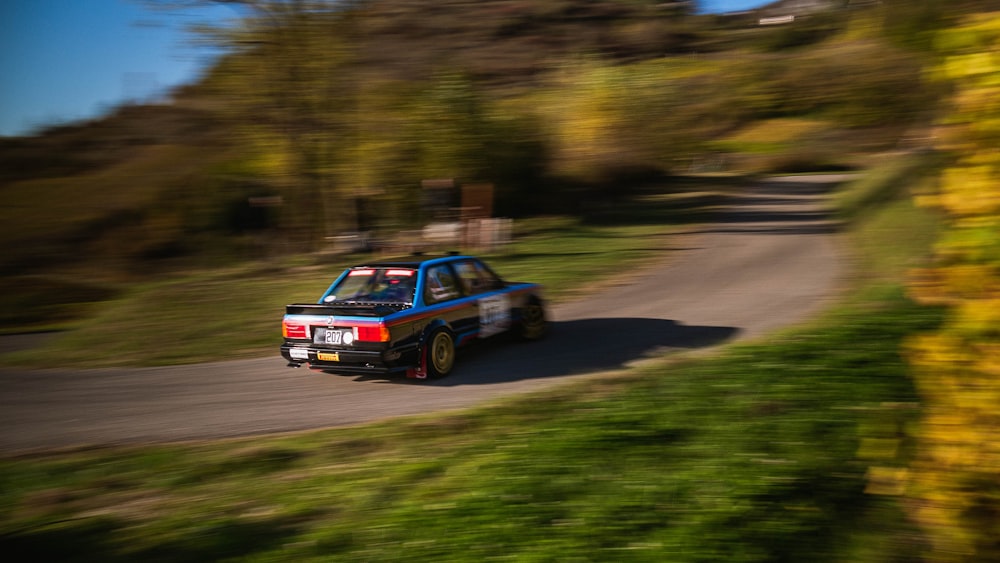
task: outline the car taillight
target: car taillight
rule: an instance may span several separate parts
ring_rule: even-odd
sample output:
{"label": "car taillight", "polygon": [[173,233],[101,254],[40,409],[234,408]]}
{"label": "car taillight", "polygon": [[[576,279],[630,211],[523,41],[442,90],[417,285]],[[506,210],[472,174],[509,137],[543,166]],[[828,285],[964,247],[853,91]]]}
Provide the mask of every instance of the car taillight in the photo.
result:
{"label": "car taillight", "polygon": [[309,338],[307,325],[300,323],[292,323],[287,321],[283,321],[282,326],[282,330],[284,338],[305,339]]}
{"label": "car taillight", "polygon": [[377,325],[360,326],[354,327],[355,336],[357,341],[376,342],[386,342],[390,341],[390,335],[388,327],[381,323]]}

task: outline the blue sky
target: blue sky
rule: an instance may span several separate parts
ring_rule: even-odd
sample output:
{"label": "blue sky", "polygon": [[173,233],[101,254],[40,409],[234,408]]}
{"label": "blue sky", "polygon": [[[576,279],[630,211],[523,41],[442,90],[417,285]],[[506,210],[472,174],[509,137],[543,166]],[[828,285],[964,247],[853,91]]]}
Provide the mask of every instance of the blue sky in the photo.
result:
{"label": "blue sky", "polygon": [[750,9],[759,7],[773,2],[777,0],[697,0],[699,7],[699,11],[707,13],[717,13],[730,12]]}
{"label": "blue sky", "polygon": [[[233,17],[237,13],[231,8],[220,6],[205,10],[167,13],[149,10],[140,0],[0,0],[0,136],[28,134],[42,127],[95,117],[130,99],[144,98],[174,86],[194,81],[211,59],[210,53],[191,46],[185,27],[193,22]],[[770,0],[698,0],[702,10],[708,12],[736,11],[766,4]]]}
{"label": "blue sky", "polygon": [[106,112],[124,100],[147,97],[165,88],[194,80],[210,58],[209,51],[192,47],[184,26],[205,19],[231,17],[235,14],[231,8],[219,6],[209,10],[168,13],[150,10],[138,0],[0,0],[0,136],[23,134],[39,127],[94,117]]}

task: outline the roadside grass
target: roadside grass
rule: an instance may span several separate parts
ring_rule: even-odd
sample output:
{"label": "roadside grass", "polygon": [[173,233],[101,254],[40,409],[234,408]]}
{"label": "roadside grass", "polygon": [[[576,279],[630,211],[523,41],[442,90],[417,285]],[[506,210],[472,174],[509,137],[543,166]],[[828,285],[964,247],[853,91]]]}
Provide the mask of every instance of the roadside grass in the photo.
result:
{"label": "roadside grass", "polygon": [[755,122],[723,139],[711,142],[711,146],[719,150],[728,152],[762,154],[773,154],[788,150],[792,145],[799,144],[804,140],[830,129],[830,123],[813,119],[803,119],[783,118],[766,120]]}
{"label": "roadside grass", "polygon": [[[135,285],[91,309],[94,313],[40,347],[0,356],[0,364],[47,368],[57,358],[60,366],[97,367],[136,365],[168,365],[274,355],[280,342],[280,321],[286,303],[315,301],[344,268],[371,256],[340,256],[321,262],[293,257],[284,262],[255,263]],[[546,286],[546,298],[555,301],[568,299],[592,289],[595,283],[641,266],[646,259],[661,256],[671,243],[668,235],[690,216],[699,216],[712,186],[703,186],[696,193],[670,193],[621,205],[615,210],[627,217],[627,209],[640,210],[648,220],[633,224],[614,222],[597,224],[570,217],[535,218],[517,228],[519,235],[511,246],[483,255],[502,276],[515,281],[535,281]]]}
{"label": "roadside grass", "polygon": [[61,330],[73,327],[76,322],[91,315],[105,302],[115,297],[119,289],[110,284],[84,282],[52,276],[10,276],[0,278],[0,335]]}
{"label": "roadside grass", "polygon": [[940,158],[929,153],[913,153],[891,158],[871,170],[862,178],[847,185],[835,194],[832,204],[839,219],[850,222],[864,218],[865,214],[872,210],[880,210],[883,204],[921,191],[932,176],[927,172],[939,164]]}
{"label": "roadside grass", "polygon": [[[917,243],[898,245],[902,233],[931,228],[934,219],[899,199],[854,227],[871,245],[858,248],[857,290],[845,303],[811,324],[758,343],[730,347],[714,358],[670,357],[631,371],[593,377],[548,392],[502,400],[480,408],[348,428],[218,442],[96,449],[0,459],[0,546],[6,554],[38,560],[455,561],[917,561],[920,537],[906,522],[893,497],[866,494],[868,467],[894,463],[886,455],[875,461],[862,445],[868,437],[896,436],[916,417],[918,399],[899,349],[909,335],[935,326],[940,312],[908,302],[899,282],[907,263],[920,259],[926,249]],[[892,263],[882,265],[881,252],[867,258],[866,248],[893,249]],[[881,268],[871,279],[866,265],[876,261]]]}

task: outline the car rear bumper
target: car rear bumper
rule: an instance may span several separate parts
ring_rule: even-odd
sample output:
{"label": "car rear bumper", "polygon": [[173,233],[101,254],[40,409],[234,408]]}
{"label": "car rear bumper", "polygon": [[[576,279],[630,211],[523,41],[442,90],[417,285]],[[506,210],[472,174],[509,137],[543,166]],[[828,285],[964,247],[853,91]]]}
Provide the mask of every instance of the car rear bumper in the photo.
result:
{"label": "car rear bumper", "polygon": [[299,367],[306,365],[312,369],[348,375],[381,374],[386,374],[405,371],[410,368],[414,367],[413,361],[408,361],[407,355],[396,351],[332,350],[285,343],[281,347],[281,354],[289,363],[289,367]]}

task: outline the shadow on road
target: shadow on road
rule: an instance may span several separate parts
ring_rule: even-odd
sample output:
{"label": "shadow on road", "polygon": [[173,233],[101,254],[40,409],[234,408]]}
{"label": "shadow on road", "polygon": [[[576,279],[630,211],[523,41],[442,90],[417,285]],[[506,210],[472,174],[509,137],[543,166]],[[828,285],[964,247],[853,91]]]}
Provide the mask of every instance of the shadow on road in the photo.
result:
{"label": "shadow on road", "polygon": [[[523,343],[503,341],[477,343],[459,350],[455,371],[444,379],[419,384],[443,387],[494,384],[529,379],[547,378],[618,369],[636,360],[674,350],[696,349],[721,343],[734,337],[739,330],[731,327],[687,326],[673,321],[647,318],[597,318],[552,323],[550,334],[542,341]],[[402,377],[392,377],[391,381],[396,383],[413,382]],[[384,379],[380,377],[357,377],[358,381]]]}

